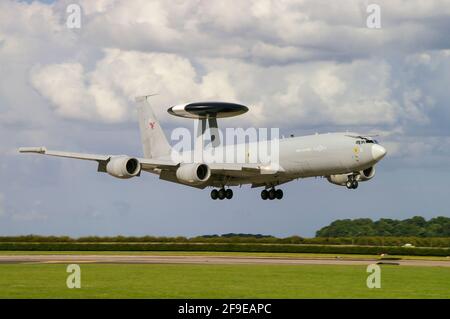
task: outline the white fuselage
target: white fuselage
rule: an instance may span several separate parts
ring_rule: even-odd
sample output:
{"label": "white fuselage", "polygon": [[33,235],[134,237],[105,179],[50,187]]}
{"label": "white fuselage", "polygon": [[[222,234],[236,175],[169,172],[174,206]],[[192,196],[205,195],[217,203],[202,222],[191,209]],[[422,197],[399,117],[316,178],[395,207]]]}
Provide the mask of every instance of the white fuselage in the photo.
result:
{"label": "white fuselage", "polygon": [[[298,137],[280,138],[276,160],[265,162],[255,158],[252,153],[268,144],[266,141],[236,145],[228,145],[217,148],[213,151],[222,154],[219,159],[208,156],[208,149],[196,159],[194,152],[190,151],[182,153],[185,157],[185,163],[192,162],[203,162],[212,166],[227,162],[229,165],[234,159],[237,165],[252,165],[261,167],[261,171],[277,171],[277,174],[255,174],[255,176],[243,176],[237,173],[235,177],[231,171],[229,178],[226,182],[227,185],[235,185],[251,183],[255,184],[262,183],[280,183],[297,178],[302,178],[318,176],[325,176],[354,173],[374,166],[387,153],[383,147],[372,141],[367,142],[362,139],[356,138],[348,133],[327,133]],[[211,185],[225,184],[223,179],[219,181],[211,180]],[[245,154],[238,159],[239,149]]]}

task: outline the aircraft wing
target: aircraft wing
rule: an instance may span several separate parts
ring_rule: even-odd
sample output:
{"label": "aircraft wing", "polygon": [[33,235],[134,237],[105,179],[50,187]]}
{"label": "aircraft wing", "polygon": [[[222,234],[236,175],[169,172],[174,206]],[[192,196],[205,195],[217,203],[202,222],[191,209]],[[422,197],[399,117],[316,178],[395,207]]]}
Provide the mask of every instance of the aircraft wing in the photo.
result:
{"label": "aircraft wing", "polygon": [[[100,164],[105,165],[112,157],[117,155],[103,155],[95,154],[79,153],[59,151],[52,150],[48,150],[44,147],[23,147],[19,148],[19,153],[34,153],[51,156],[70,158],[84,160],[96,161]],[[137,158],[141,164],[142,170],[146,171],[150,171],[154,169],[173,169],[178,168],[179,164],[167,160],[163,160],[142,158]]]}
{"label": "aircraft wing", "polygon": [[107,161],[110,157],[111,156],[104,155],[92,154],[78,153],[58,151],[47,150],[47,148],[43,147],[23,147],[19,148],[19,153],[34,153],[52,156],[71,158],[78,159],[86,160],[103,161]]}
{"label": "aircraft wing", "polygon": [[[247,176],[251,176],[263,174],[276,174],[279,170],[274,170],[269,167],[258,164],[244,164],[222,163],[207,163],[213,174],[218,175],[241,176],[245,175]],[[118,155],[106,155],[82,153],[68,152],[63,151],[49,150],[45,147],[22,147],[18,149],[20,153],[34,153],[51,156],[70,158],[84,160],[96,161],[100,163],[109,161],[110,157]],[[143,170],[161,169],[174,170],[179,167],[180,164],[168,160],[141,158],[137,158],[141,164]]]}
{"label": "aircraft wing", "polygon": [[[274,176],[281,171],[272,167],[259,164],[244,164],[222,163],[207,163],[211,170],[213,180],[224,176],[240,178],[249,178],[264,175],[269,176]],[[106,165],[112,157],[122,155],[111,155],[91,154],[49,150],[45,147],[23,147],[18,149],[20,153],[34,153],[44,155],[92,161],[98,162],[98,171],[102,172],[106,172]],[[141,170],[153,173],[155,169],[160,171],[160,178],[164,180],[180,183],[176,176],[176,171],[180,164],[169,160],[149,158],[137,158],[141,165]],[[207,185],[194,186],[189,184],[185,185],[202,188],[206,187]],[[261,185],[253,184],[252,187],[258,187]]]}

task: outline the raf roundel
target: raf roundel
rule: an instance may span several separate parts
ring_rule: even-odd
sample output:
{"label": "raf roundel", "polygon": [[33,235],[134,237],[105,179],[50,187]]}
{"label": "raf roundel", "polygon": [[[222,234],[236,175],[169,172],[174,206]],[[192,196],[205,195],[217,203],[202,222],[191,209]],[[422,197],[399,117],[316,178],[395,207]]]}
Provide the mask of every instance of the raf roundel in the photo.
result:
{"label": "raf roundel", "polygon": [[194,103],[182,104],[171,107],[168,109],[168,113],[172,115],[187,118],[196,119],[219,118],[231,117],[240,115],[245,113],[248,111],[248,107],[240,104],[224,102],[196,102]]}

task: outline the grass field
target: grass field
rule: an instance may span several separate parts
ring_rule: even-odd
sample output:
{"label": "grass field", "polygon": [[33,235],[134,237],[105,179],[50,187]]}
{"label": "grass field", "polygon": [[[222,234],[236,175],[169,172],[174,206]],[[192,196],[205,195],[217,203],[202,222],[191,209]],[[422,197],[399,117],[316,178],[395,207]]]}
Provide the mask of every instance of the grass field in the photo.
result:
{"label": "grass field", "polygon": [[67,289],[66,284],[66,265],[60,264],[0,264],[0,298],[450,298],[450,269],[442,267],[416,267],[382,266],[380,289],[367,289],[366,284],[367,274],[365,266],[300,265],[166,265],[81,264],[81,289]]}

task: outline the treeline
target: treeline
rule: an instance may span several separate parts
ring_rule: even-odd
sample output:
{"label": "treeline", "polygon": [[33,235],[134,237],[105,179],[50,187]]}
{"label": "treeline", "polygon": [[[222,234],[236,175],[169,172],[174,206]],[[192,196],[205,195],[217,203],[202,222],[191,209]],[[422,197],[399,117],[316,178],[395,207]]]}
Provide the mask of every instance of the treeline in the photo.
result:
{"label": "treeline", "polygon": [[225,234],[223,235],[207,235],[189,238],[185,237],[167,237],[145,236],[140,237],[130,236],[124,236],[104,237],[92,236],[76,238],[72,238],[67,236],[41,236],[37,235],[19,236],[6,236],[0,237],[0,243],[103,243],[134,243],[138,244],[155,243],[216,243],[255,244],[280,244],[303,245],[347,245],[370,246],[402,246],[406,244],[411,244],[417,247],[450,247],[450,237],[445,238],[429,237],[381,237],[377,236],[357,237],[327,237],[305,238],[295,236],[280,238],[265,235],[239,234]]}
{"label": "treeline", "polygon": [[368,218],[364,218],[351,220],[349,219],[337,220],[333,222],[328,226],[324,227],[316,232],[316,237],[371,237],[375,236],[402,237],[420,237],[424,238],[429,237],[450,237],[450,218],[441,216],[427,220],[420,216],[416,216],[411,218],[403,220],[387,219],[381,219],[374,221]]}

